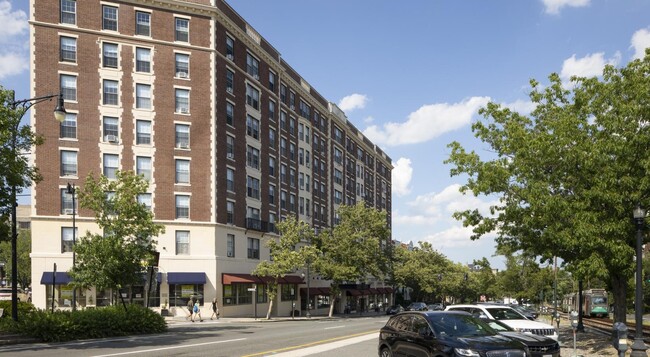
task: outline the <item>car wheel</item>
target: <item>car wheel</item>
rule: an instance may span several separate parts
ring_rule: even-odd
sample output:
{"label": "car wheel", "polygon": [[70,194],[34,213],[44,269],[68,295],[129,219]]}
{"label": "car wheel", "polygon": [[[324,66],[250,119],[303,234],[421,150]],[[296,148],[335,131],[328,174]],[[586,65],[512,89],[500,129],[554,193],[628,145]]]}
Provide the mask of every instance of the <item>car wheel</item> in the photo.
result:
{"label": "car wheel", "polygon": [[392,353],[388,348],[384,347],[385,348],[382,348],[380,353],[380,357],[392,357]]}

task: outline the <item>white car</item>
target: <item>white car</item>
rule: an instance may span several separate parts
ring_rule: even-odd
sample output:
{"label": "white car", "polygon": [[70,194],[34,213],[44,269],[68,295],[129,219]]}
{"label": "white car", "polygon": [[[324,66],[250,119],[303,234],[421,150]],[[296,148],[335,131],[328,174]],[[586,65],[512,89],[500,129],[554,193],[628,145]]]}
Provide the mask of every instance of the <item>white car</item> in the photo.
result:
{"label": "white car", "polygon": [[464,311],[469,313],[478,318],[494,320],[499,320],[518,332],[527,333],[549,337],[557,341],[558,339],[558,331],[552,325],[536,321],[529,320],[518,312],[508,306],[498,305],[482,305],[452,305],[447,307],[444,311]]}

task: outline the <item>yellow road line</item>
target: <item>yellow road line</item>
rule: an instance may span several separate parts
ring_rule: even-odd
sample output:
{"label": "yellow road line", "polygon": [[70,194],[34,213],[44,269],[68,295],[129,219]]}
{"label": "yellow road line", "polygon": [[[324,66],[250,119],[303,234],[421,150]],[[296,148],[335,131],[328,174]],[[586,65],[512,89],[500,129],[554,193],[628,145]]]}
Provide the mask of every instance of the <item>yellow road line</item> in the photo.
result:
{"label": "yellow road line", "polygon": [[378,332],[378,330],[373,330],[349,335],[316,341],[300,345],[291,346],[278,349],[261,352],[242,356],[243,357],[251,357],[268,355],[286,351],[309,347],[322,344],[351,338],[369,334]]}

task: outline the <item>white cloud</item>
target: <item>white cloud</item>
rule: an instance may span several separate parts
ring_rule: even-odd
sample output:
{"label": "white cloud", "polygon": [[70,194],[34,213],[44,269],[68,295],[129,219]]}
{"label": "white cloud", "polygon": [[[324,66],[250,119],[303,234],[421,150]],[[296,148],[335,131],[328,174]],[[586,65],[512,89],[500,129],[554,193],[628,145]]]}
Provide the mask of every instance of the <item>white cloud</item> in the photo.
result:
{"label": "white cloud", "polygon": [[367,96],[361,94],[355,93],[341,99],[338,104],[338,107],[345,112],[352,111],[356,109],[361,109],[365,108],[365,106],[368,100]]}
{"label": "white cloud", "polygon": [[642,29],[635,32],[632,37],[631,42],[631,47],[635,49],[634,59],[641,59],[645,56],[645,52],[646,48],[650,47],[650,30],[646,28],[647,29]]}
{"label": "white cloud", "polygon": [[28,28],[27,16],[25,12],[21,10],[11,12],[12,6],[10,2],[5,0],[6,1],[0,1],[0,21],[3,25],[3,36],[0,36],[0,41],[5,42],[14,36],[26,33]]}
{"label": "white cloud", "polygon": [[369,124],[373,122],[374,120],[375,119],[371,116],[369,116],[363,119],[364,123]]}
{"label": "white cloud", "polygon": [[411,160],[406,158],[400,158],[396,163],[391,173],[392,177],[392,191],[396,193],[399,197],[410,193],[410,183],[412,178],[413,170],[411,166]]}
{"label": "white cloud", "polygon": [[518,114],[526,115],[531,113],[535,108],[535,104],[531,101],[517,100],[517,101],[510,103],[502,103],[502,106],[506,107],[513,111],[520,113]]}
{"label": "white cloud", "polygon": [[480,244],[479,242],[475,242],[470,239],[472,232],[472,227],[464,227],[459,225],[457,226],[453,226],[443,231],[432,234],[425,237],[420,240],[431,243],[433,247],[445,254],[443,249],[448,248],[468,247]]}
{"label": "white cloud", "polygon": [[621,59],[621,55],[618,51],[611,59],[606,59],[603,52],[599,52],[577,59],[575,54],[564,61],[560,75],[561,78],[566,82],[569,80],[571,76],[588,77],[600,76],[604,67],[608,64],[617,66]]}
{"label": "white cloud", "polygon": [[560,9],[565,6],[574,7],[584,7],[589,5],[591,0],[542,0],[545,7],[546,12],[550,14],[559,14]]}
{"label": "white cloud", "polygon": [[375,125],[369,127],[364,131],[364,135],[374,142],[380,145],[395,146],[409,144],[415,144],[425,142],[443,134],[460,128],[470,123],[472,117],[479,109],[487,104],[490,99],[489,97],[472,97],[461,102],[452,104],[445,103],[425,105],[421,107],[416,111],[410,114],[406,122],[402,123],[390,123],[384,124],[382,129]]}
{"label": "white cloud", "polygon": [[29,68],[29,63],[28,59],[25,55],[14,53],[10,53],[6,54],[0,54],[0,80],[10,76],[16,75],[21,73]]}

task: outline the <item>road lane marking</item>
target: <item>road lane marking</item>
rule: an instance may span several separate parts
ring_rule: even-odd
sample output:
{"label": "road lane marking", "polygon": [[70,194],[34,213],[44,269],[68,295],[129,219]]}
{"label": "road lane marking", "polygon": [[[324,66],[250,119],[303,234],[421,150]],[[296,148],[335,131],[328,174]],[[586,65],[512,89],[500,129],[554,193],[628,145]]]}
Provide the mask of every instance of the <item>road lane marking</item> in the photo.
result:
{"label": "road lane marking", "polygon": [[302,357],[325,352],[351,345],[374,339],[378,339],[379,332],[347,339],[329,343],[306,348],[291,351],[277,354],[269,355],[275,357]]}
{"label": "road lane marking", "polygon": [[261,352],[242,356],[243,357],[270,356],[277,356],[281,352],[304,349],[315,346],[338,341],[345,340],[357,337],[361,337],[372,336],[368,339],[378,336],[376,335],[372,335],[378,333],[377,330],[372,330],[365,332],[343,336],[327,339],[312,342],[300,345],[291,346],[278,349]]}
{"label": "road lane marking", "polygon": [[195,347],[216,344],[246,340],[246,338],[235,339],[218,341],[209,342],[194,344],[175,346],[165,347],[153,349],[133,351],[119,353],[99,355],[93,357],[102,357],[119,356],[132,354],[136,354],[169,350],[174,349]]}
{"label": "road lane marking", "polygon": [[335,329],[347,327],[344,325],[340,326],[337,326],[324,328],[324,330]]}

